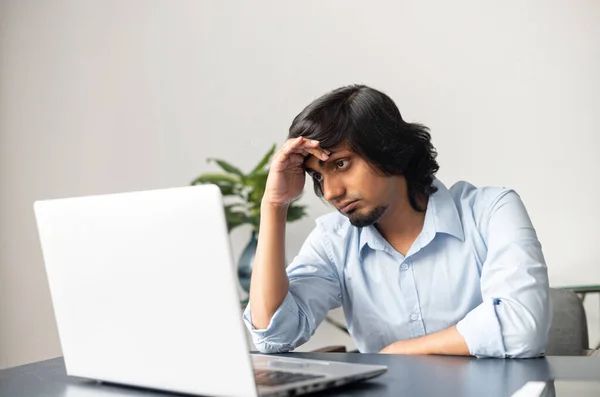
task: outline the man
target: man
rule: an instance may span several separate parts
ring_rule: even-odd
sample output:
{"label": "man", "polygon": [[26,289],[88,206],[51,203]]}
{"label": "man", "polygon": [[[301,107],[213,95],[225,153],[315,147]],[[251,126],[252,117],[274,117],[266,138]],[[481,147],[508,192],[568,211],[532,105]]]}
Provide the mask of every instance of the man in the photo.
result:
{"label": "man", "polygon": [[[342,305],[349,331],[361,353],[473,355],[479,357],[535,357],[544,353],[551,321],[547,270],[539,241],[520,197],[512,189],[475,186],[462,181],[448,189],[434,176],[438,169],[436,154],[426,127],[405,122],[393,101],[383,93],[365,86],[349,86],[337,89],[314,101],[295,118],[290,128],[288,140],[273,158],[261,207],[261,225],[251,281],[250,300],[244,319],[258,349],[264,352],[289,351],[307,341],[330,310]],[[316,226],[291,264],[286,269],[284,247],[287,207],[302,193],[306,173],[313,179],[315,192],[339,210],[317,219]]]}

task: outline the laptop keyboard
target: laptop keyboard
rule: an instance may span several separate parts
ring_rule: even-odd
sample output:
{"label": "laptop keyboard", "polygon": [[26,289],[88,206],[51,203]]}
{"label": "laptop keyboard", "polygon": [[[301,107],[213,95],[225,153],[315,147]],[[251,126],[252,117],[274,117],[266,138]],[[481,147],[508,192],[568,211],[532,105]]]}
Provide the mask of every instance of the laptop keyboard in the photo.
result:
{"label": "laptop keyboard", "polygon": [[323,378],[326,376],[322,375],[305,374],[273,370],[255,369],[254,373],[257,384],[263,386],[275,386],[284,384],[312,379]]}

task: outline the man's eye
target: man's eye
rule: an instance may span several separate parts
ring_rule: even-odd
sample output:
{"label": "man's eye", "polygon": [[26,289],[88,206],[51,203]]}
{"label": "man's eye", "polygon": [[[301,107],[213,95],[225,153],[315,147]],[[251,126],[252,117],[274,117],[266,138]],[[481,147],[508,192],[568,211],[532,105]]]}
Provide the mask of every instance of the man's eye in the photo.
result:
{"label": "man's eye", "polygon": [[336,162],[336,166],[338,169],[342,169],[347,167],[348,163],[349,163],[348,160],[340,160]]}

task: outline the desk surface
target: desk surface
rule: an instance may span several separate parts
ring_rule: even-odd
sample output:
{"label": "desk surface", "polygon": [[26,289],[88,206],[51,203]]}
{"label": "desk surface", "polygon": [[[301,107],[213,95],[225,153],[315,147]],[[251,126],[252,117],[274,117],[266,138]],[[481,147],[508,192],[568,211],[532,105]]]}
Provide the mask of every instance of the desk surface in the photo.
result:
{"label": "desk surface", "polygon": [[[385,374],[372,380],[325,393],[328,397],[337,396],[446,396],[509,396],[527,382],[532,380],[565,379],[577,379],[600,380],[600,358],[580,357],[555,357],[521,360],[481,359],[458,357],[426,356],[402,356],[348,353],[294,353],[289,356],[362,363],[383,364],[390,367]],[[0,371],[0,396],[5,397],[113,397],[146,396],[165,396],[170,394],[104,384],[79,378],[68,377],[65,372],[64,361],[60,358],[50,360],[4,370]]]}

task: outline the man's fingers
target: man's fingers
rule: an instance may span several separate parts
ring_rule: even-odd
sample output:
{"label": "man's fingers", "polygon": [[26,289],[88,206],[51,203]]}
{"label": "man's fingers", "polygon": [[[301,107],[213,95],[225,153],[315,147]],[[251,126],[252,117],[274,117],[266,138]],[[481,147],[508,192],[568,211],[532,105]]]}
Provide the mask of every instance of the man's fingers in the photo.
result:
{"label": "man's fingers", "polygon": [[302,137],[302,142],[301,144],[294,142],[298,145],[297,148],[302,150],[302,152],[305,156],[311,154],[318,158],[322,160],[327,160],[329,156],[330,152],[320,148],[320,142],[315,140],[310,140]]}
{"label": "man's fingers", "polygon": [[312,155],[319,159],[319,160],[326,161],[329,157],[323,150],[307,148],[303,150],[303,154],[305,157],[311,155]]}
{"label": "man's fingers", "polygon": [[[318,149],[316,150],[320,153],[324,152],[325,154],[330,155],[330,152],[320,147],[320,142],[316,140],[312,140],[304,139],[304,146],[310,149],[311,148]],[[313,152],[310,153],[314,154]]]}
{"label": "man's fingers", "polygon": [[331,153],[327,150],[324,149],[320,147],[320,142],[315,140],[305,140],[305,148],[306,146],[308,152],[314,155],[319,158],[322,158],[323,153],[324,154],[328,157]]}
{"label": "man's fingers", "polygon": [[293,153],[301,154],[304,156],[311,154],[318,158],[322,160],[327,160],[329,156],[330,152],[323,149],[319,147],[320,143],[314,140],[309,140],[302,137],[290,140],[283,146],[281,150],[281,154],[285,156],[289,156]]}
{"label": "man's fingers", "polygon": [[303,139],[304,138],[300,137],[295,139],[289,140],[284,144],[281,150],[281,153],[287,156],[288,156],[302,146],[303,143]]}

